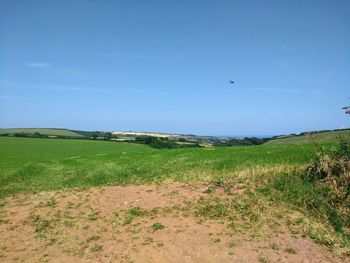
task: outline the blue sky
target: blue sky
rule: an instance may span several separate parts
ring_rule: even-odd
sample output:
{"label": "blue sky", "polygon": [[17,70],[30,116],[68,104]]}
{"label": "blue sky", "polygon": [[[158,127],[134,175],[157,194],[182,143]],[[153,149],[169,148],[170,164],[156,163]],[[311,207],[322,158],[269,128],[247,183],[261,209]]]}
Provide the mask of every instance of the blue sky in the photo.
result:
{"label": "blue sky", "polygon": [[[127,130],[171,132],[222,135],[233,134],[280,134],[312,130],[350,127],[350,118],[340,109],[350,103],[350,1],[190,1],[136,1],[31,1],[1,0],[0,5],[0,127],[58,127],[87,130]],[[228,83],[229,78],[237,82],[233,86]]]}

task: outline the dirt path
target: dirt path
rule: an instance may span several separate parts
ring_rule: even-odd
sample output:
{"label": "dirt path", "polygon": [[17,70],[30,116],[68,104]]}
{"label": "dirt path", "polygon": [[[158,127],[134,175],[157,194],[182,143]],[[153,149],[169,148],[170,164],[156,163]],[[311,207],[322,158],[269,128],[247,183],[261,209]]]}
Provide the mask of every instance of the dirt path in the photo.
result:
{"label": "dirt path", "polygon": [[[349,258],[336,256],[323,247],[316,244],[310,239],[292,234],[288,228],[282,225],[272,231],[268,237],[253,239],[233,230],[224,221],[204,219],[193,214],[188,207],[199,199],[207,196],[206,185],[191,186],[180,184],[172,184],[163,186],[147,185],[148,186],[107,187],[84,190],[76,190],[53,192],[46,192],[35,195],[18,195],[8,198],[4,206],[0,208],[0,262],[195,262],[350,262]],[[225,194],[221,192],[217,192],[218,197]],[[237,188],[236,194],[242,194]]]}

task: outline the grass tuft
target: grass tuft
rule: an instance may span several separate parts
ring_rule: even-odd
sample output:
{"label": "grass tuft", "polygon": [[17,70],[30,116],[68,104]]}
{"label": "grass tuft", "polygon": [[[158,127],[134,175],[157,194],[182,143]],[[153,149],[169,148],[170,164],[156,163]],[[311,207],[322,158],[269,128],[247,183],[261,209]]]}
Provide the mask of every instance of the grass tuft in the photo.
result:
{"label": "grass tuft", "polygon": [[165,227],[165,226],[158,222],[156,224],[155,222],[152,226],[152,227],[154,231],[154,232],[158,230],[164,229]]}
{"label": "grass tuft", "polygon": [[131,224],[134,219],[134,218],[144,216],[148,214],[149,213],[145,210],[140,209],[142,208],[137,207],[133,207],[126,211],[126,215],[124,223],[124,225]]}
{"label": "grass tuft", "polygon": [[297,252],[295,251],[296,250],[290,247],[288,247],[284,249],[284,251],[290,254],[297,254]]}

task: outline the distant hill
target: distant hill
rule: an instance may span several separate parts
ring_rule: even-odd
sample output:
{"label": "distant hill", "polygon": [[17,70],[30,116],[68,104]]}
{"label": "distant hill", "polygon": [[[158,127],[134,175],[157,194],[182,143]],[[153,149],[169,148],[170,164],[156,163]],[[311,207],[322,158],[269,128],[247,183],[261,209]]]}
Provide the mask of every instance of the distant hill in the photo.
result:
{"label": "distant hill", "polygon": [[115,135],[135,136],[148,136],[164,138],[174,137],[178,137],[181,135],[175,134],[166,133],[154,132],[136,132],[130,131],[126,132],[122,131],[113,131],[112,134]]}
{"label": "distant hill", "polygon": [[[345,130],[323,131],[315,132],[311,132],[312,136],[317,143],[334,143],[336,142],[338,137],[341,136],[345,138],[350,136],[350,129],[345,129]],[[271,145],[292,144],[309,144],[313,142],[308,134],[310,133],[303,133],[299,135],[282,136],[278,138],[274,139],[271,140],[264,144]]]}
{"label": "distant hill", "polygon": [[[138,137],[146,136],[156,137],[167,140],[176,141],[180,144],[185,143],[198,143],[201,145],[218,146],[232,146],[243,145],[243,139],[232,139],[204,136],[186,135],[152,132],[112,132],[112,133],[100,131],[87,131],[73,130],[58,128],[12,128],[8,129],[0,129],[0,136],[2,135],[24,137],[55,137],[76,138],[99,139],[131,141]],[[295,134],[279,136],[275,136],[265,143],[264,145],[302,144],[311,144],[312,140],[308,134],[312,134],[312,136],[317,143],[333,143],[337,142],[337,137],[341,136],[350,138],[350,129],[345,129],[341,130],[330,130],[307,132],[299,134]],[[236,142],[231,145],[232,140]]]}
{"label": "distant hill", "polygon": [[46,128],[13,128],[9,129],[0,129],[0,135],[3,134],[10,134],[12,135],[24,133],[27,134],[32,134],[39,133],[43,135],[54,136],[58,136],[75,137],[75,138],[79,137],[83,137],[83,135],[67,129],[66,129]]}

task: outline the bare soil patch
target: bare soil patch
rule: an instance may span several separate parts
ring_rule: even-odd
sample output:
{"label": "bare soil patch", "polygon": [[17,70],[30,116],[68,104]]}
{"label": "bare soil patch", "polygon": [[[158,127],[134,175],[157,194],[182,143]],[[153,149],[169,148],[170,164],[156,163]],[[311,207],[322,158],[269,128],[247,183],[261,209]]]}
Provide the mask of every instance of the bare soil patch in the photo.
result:
{"label": "bare soil patch", "polygon": [[[79,189],[66,191],[45,192],[34,195],[19,194],[8,198],[0,209],[0,262],[7,262],[350,262],[349,257],[336,255],[331,252],[325,247],[315,244],[310,238],[294,235],[284,224],[270,231],[268,235],[255,239],[234,230],[221,220],[204,219],[194,215],[190,210],[191,204],[208,195],[208,185],[167,184],[167,185],[113,186],[83,190]],[[230,196],[219,188],[214,194],[219,197]],[[233,189],[230,195],[243,195],[242,189]]]}

